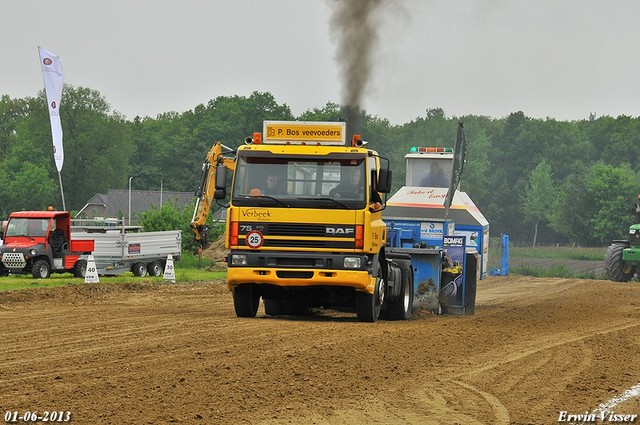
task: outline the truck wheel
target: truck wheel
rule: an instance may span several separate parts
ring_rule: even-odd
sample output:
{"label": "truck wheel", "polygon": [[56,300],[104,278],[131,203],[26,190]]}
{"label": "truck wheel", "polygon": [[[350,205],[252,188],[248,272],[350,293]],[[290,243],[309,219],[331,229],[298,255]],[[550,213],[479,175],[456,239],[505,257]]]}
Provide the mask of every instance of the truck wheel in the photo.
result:
{"label": "truck wheel", "polygon": [[627,248],[627,245],[623,243],[613,243],[608,248],[605,255],[605,270],[608,278],[613,281],[622,282],[627,282],[633,277],[636,271],[636,267],[633,265],[622,260],[622,256],[623,250]]}
{"label": "truck wheel", "polygon": [[380,265],[377,272],[374,293],[370,294],[365,292],[356,292],[356,311],[358,320],[362,322],[375,322],[379,319],[381,308],[384,302],[386,283],[382,274],[382,268]]}
{"label": "truck wheel", "polygon": [[412,317],[413,307],[413,299],[414,289],[413,272],[410,261],[400,261],[396,260],[401,271],[402,289],[399,297],[388,302],[388,315],[391,320],[408,320]]}
{"label": "truck wheel", "polygon": [[255,292],[255,287],[251,284],[244,284],[235,287],[233,290],[233,296],[235,312],[238,317],[255,317],[258,309],[260,297]]}
{"label": "truck wheel", "polygon": [[132,271],[134,275],[135,276],[142,277],[146,276],[147,272],[147,268],[145,264],[141,262],[140,262],[133,264]]}
{"label": "truck wheel", "polygon": [[83,278],[86,276],[87,262],[86,260],[79,260],[75,263],[73,271],[74,277]]}
{"label": "truck wheel", "polygon": [[147,267],[148,272],[149,276],[153,276],[155,277],[162,276],[163,274],[164,269],[161,262],[159,261],[154,261],[150,263],[149,263]]}
{"label": "truck wheel", "polygon": [[34,278],[48,278],[51,272],[51,268],[48,262],[44,259],[40,259],[35,262],[32,269],[32,274]]}

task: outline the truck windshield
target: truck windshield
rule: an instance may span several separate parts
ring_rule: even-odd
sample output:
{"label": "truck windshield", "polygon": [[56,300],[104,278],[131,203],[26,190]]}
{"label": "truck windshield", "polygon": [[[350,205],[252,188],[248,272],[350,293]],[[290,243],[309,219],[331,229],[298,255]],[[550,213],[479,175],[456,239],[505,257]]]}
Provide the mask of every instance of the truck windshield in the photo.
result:
{"label": "truck windshield", "polygon": [[267,206],[288,208],[363,209],[366,204],[366,157],[362,155],[344,154],[315,157],[308,156],[282,157],[261,152],[258,156],[240,155],[237,161],[232,197],[233,204],[240,206]]}
{"label": "truck windshield", "polygon": [[5,237],[16,236],[32,236],[30,237],[46,236],[49,223],[49,219],[29,218],[13,218],[8,221]]}

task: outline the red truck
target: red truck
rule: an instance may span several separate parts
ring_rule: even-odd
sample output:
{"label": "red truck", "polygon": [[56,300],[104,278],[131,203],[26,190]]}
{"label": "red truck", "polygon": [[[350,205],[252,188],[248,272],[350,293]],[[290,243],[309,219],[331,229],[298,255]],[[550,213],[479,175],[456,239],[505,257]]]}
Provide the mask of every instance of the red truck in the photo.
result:
{"label": "red truck", "polygon": [[11,213],[4,230],[2,245],[0,245],[0,275],[31,273],[36,278],[48,278],[51,273],[61,273],[68,272],[72,273],[77,277],[85,277],[87,264],[86,257],[94,252],[94,240],[72,240],[71,235],[71,220],[70,213],[65,211],[22,211]]}

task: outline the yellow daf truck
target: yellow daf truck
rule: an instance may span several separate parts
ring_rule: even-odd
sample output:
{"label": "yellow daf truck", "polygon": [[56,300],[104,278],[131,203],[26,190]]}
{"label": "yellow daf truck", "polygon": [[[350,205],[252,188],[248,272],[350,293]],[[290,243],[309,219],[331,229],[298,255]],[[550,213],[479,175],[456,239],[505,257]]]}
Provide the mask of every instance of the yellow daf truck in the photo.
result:
{"label": "yellow daf truck", "polygon": [[262,297],[266,315],[299,314],[316,307],[355,311],[360,321],[375,322],[381,317],[392,319],[409,319],[412,313],[413,287],[410,260],[401,258],[389,258],[385,253],[387,230],[382,218],[386,198],[391,186],[391,173],[388,167],[389,161],[368,148],[359,135],[353,135],[348,145],[345,122],[297,122],[265,121],[262,133],[254,133],[242,147],[232,150],[217,142],[207,156],[192,226],[197,240],[206,240],[206,227],[204,223],[213,199],[225,199],[228,191],[227,172],[233,173],[226,219],[226,245],[228,252],[227,285],[232,292],[236,314],[240,317],[252,317],[256,315]]}

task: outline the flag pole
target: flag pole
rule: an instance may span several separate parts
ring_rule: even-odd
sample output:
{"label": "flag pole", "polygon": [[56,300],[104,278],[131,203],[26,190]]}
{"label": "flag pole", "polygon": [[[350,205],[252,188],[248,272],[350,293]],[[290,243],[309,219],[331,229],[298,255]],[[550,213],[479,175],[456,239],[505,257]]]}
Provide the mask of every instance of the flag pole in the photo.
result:
{"label": "flag pole", "polygon": [[39,46],[38,49],[43,76],[48,107],[51,127],[53,146],[54,159],[58,174],[62,200],[63,210],[66,210],[61,174],[64,160],[63,141],[63,135],[59,112],[64,82],[61,60],[58,56]]}
{"label": "flag pole", "polygon": [[59,182],[61,193],[62,203],[63,207],[63,211],[66,211],[65,199],[64,196],[62,180],[60,171],[58,171]]}

